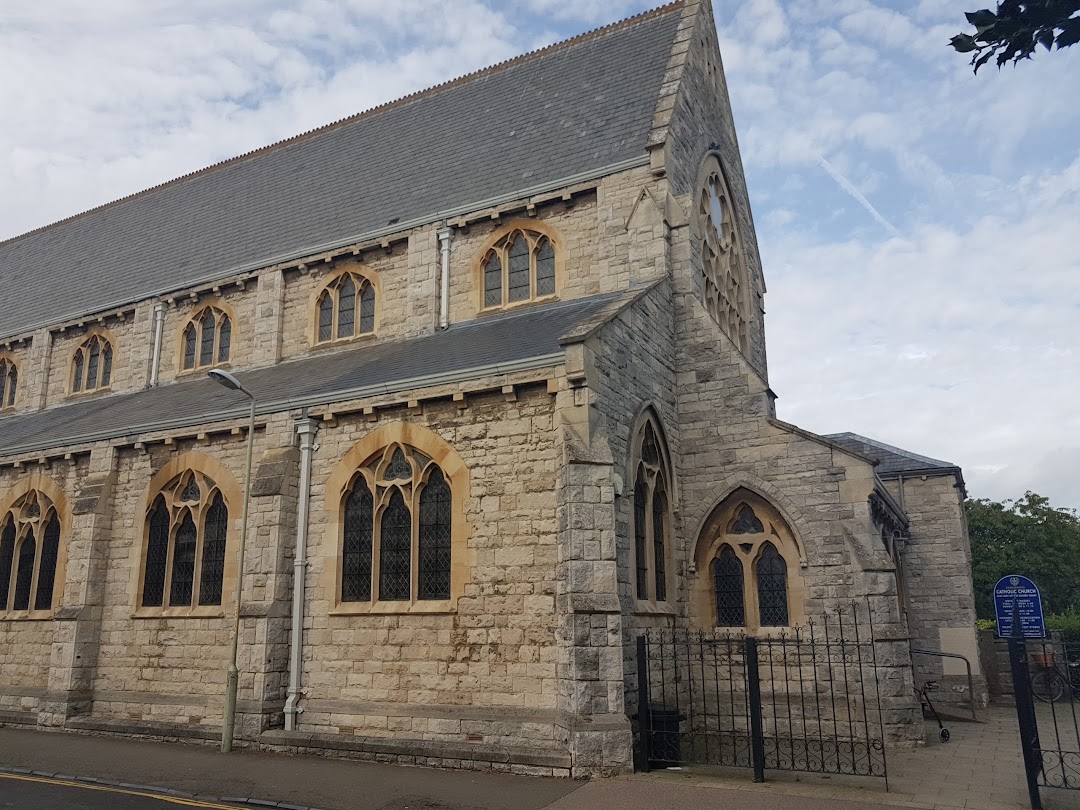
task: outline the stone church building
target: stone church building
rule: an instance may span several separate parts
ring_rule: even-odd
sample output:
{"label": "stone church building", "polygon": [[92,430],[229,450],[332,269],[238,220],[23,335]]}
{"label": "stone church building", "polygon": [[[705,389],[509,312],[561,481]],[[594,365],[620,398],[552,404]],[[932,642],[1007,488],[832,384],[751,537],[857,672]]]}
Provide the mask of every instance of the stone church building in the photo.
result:
{"label": "stone church building", "polygon": [[[764,322],[765,284],[710,5],[684,0],[415,94],[0,243],[0,723],[210,741],[220,735],[234,618],[239,603],[238,745],[341,752],[402,762],[579,775],[629,769],[636,708],[635,638],[647,628],[728,626],[767,636],[854,600],[869,607],[897,678],[885,701],[914,737],[913,677],[955,678],[937,659],[913,660],[908,646],[970,655],[981,692],[960,468],[851,434],[823,437],[777,419],[768,377]],[[246,559],[238,572],[248,436],[248,398],[207,378],[209,368],[229,369],[255,397]]]}

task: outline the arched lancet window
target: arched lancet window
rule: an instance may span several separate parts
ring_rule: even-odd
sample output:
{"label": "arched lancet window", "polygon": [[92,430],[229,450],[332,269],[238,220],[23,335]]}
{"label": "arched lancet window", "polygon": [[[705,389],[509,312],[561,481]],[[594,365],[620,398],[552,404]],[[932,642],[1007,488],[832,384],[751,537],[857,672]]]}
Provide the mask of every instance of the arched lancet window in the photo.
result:
{"label": "arched lancet window", "polygon": [[358,273],[347,272],[333,278],[320,293],[316,301],[317,322],[316,343],[323,343],[375,333],[376,307],[376,289],[372,280]]}
{"label": "arched lancet window", "polygon": [[373,595],[381,602],[407,602],[451,599],[453,520],[453,500],[451,486],[443,470],[428,457],[415,448],[394,444],[380,451],[361,466],[344,495],[342,507],[342,548],[340,598],[341,603],[371,602]]}
{"label": "arched lancet window", "polygon": [[701,269],[700,289],[705,307],[724,332],[744,354],[749,351],[750,291],[747,272],[730,192],[718,160],[714,155],[709,155],[703,170],[706,178],[700,191],[697,218],[698,233],[701,240]]}
{"label": "arched lancet window", "polygon": [[92,391],[110,386],[113,361],[113,346],[103,334],[93,334],[77,348],[72,360],[72,373],[71,390],[75,393]]}
{"label": "arched lancet window", "polygon": [[0,613],[11,611],[50,611],[54,607],[60,550],[61,530],[59,516],[51,500],[40,491],[32,490],[17,500],[7,512],[0,516]]}
{"label": "arched lancet window", "polygon": [[670,469],[662,440],[662,432],[655,416],[649,410],[634,437],[632,456],[634,461],[633,520],[635,593],[639,600],[661,602],[667,601],[670,545]]}
{"label": "arched lancet window", "polygon": [[787,524],[772,506],[747,490],[738,490],[714,511],[703,530],[695,557],[698,571],[708,571],[707,582],[699,581],[695,586],[699,614],[720,627],[744,627],[750,630],[774,627],[791,627],[804,617],[802,582],[799,572],[802,563],[797,543]]}
{"label": "arched lancet window", "polygon": [[229,516],[227,504],[216,483],[203,473],[188,470],[175,477],[154,496],[146,515],[146,541],[140,606],[145,607],[172,607],[215,606],[222,603]]}
{"label": "arched lancet window", "polygon": [[18,381],[18,369],[13,359],[0,356],[0,410],[14,407]]}
{"label": "arched lancet window", "polygon": [[182,370],[187,371],[228,362],[231,354],[232,320],[229,314],[219,307],[210,305],[196,311],[184,328],[182,335]]}
{"label": "arched lancet window", "polygon": [[550,297],[556,294],[556,249],[548,237],[525,226],[514,228],[485,252],[481,262],[483,290],[483,309],[490,309]]}

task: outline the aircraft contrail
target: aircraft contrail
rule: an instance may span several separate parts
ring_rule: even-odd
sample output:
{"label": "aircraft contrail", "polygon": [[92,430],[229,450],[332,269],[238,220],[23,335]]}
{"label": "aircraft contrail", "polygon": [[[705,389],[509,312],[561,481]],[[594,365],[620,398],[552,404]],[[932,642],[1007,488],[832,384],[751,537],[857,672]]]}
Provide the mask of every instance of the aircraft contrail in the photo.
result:
{"label": "aircraft contrail", "polygon": [[823,157],[819,155],[818,160],[820,165],[832,178],[844,190],[853,198],[883,227],[892,235],[898,238],[903,238],[901,234],[867,199],[856,187],[841,174]]}

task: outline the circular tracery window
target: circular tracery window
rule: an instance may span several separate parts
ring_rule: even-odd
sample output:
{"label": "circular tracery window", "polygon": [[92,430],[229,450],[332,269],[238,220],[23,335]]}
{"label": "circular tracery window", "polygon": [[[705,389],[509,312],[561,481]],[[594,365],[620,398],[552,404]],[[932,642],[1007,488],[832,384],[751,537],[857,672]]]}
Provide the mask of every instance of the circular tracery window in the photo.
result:
{"label": "circular tracery window", "polygon": [[701,250],[702,295],[704,304],[713,318],[742,352],[748,352],[749,292],[745,267],[731,203],[731,197],[718,161],[713,155],[706,159],[704,183],[700,192],[697,216],[698,232],[702,241]]}

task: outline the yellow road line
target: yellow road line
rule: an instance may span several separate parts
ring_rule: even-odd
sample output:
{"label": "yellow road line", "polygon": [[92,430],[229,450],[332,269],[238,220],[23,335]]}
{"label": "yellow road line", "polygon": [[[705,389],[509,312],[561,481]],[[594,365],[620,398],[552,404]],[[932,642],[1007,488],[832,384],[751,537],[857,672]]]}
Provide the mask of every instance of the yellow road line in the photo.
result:
{"label": "yellow road line", "polygon": [[80,788],[84,789],[150,798],[183,806],[203,808],[214,808],[218,810],[236,810],[236,805],[228,805],[204,802],[202,801],[110,786],[90,783],[16,774],[0,773],[0,779],[6,779]]}

